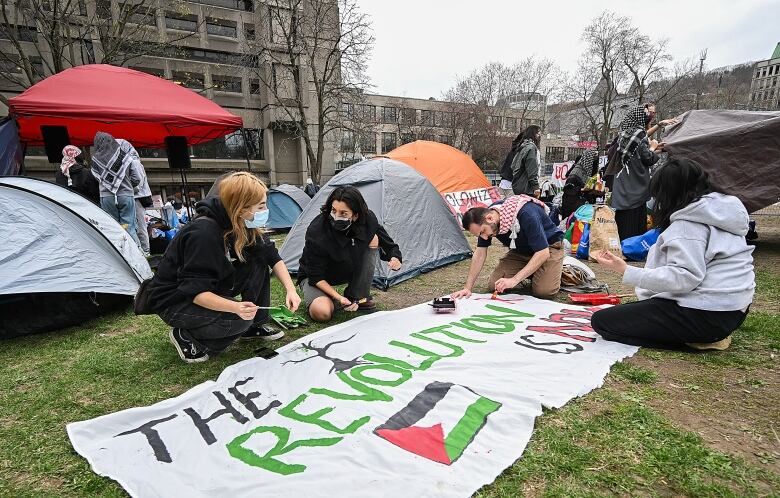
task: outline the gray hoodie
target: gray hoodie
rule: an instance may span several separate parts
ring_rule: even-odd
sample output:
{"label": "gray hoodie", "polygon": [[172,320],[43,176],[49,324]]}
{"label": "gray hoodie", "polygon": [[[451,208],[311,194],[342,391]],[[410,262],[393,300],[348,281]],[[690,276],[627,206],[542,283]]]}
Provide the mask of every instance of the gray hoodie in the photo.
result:
{"label": "gray hoodie", "polygon": [[746,209],[738,198],[718,193],[712,193],[672,214],[670,226],[662,232],[656,244],[650,248],[645,268],[627,267],[622,282],[636,287],[637,296],[641,300],[657,297],[676,301],[680,306],[702,310],[717,311],[729,311],[744,310],[753,300],[755,281],[752,253],[754,248],[746,244],[749,218]]}

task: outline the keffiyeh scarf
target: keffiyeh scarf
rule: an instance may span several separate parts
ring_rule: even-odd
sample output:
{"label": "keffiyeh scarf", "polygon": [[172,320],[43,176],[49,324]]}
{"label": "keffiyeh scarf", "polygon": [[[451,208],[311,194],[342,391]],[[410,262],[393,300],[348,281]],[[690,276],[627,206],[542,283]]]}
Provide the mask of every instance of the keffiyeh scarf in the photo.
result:
{"label": "keffiyeh scarf", "polygon": [[636,106],[630,110],[620,123],[620,134],[618,142],[618,149],[617,151],[620,155],[623,165],[626,165],[636,149],[641,142],[647,142],[647,137],[645,129],[645,123],[646,115],[644,106]]}
{"label": "keffiyeh scarf", "polygon": [[63,157],[61,163],[61,171],[67,178],[68,186],[72,186],[72,182],[69,171],[70,167],[76,164],[76,157],[80,155],[83,152],[77,147],[72,145],[68,145],[64,147],[62,153]]}
{"label": "keffiyeh scarf", "polygon": [[105,189],[115,194],[127,174],[128,169],[133,159],[131,155],[120,147],[120,145],[109,133],[97,132],[94,141],[94,152],[92,156],[92,172],[95,177]]}
{"label": "keffiyeh scarf", "polygon": [[539,200],[524,194],[513,196],[507,197],[502,204],[498,206],[499,216],[499,234],[503,234],[510,233],[510,248],[515,249],[515,240],[520,229],[517,217],[518,213],[528,202],[532,202],[540,206],[549,214],[549,209],[544,203]]}

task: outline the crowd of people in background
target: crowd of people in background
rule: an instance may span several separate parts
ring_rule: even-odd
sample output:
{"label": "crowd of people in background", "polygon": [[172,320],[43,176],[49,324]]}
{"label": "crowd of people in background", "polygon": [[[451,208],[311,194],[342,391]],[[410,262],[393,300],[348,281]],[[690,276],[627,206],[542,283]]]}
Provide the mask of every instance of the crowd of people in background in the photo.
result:
{"label": "crowd of people in background", "polygon": [[[593,315],[593,328],[606,339],[649,347],[723,349],[746,317],[755,288],[751,248],[745,242],[749,218],[740,200],[724,194],[699,164],[684,158],[674,158],[659,166],[664,144],[650,138],[660,127],[676,124],[673,119],[654,124],[655,107],[649,103],[631,108],[619,125],[619,133],[605,149],[607,163],[599,170],[599,149],[584,150],[567,173],[563,190],[556,200],[543,195],[539,177],[541,128],[533,124],[514,139],[501,168],[500,190],[505,198],[489,206],[469,209],[462,217],[463,228],[478,239],[463,288],[451,295],[454,299],[470,298],[494,238],[508,249],[488,278],[488,290],[499,294],[519,287],[528,279],[532,296],[552,300],[561,288],[566,223],[581,205],[601,202],[609,195],[620,240],[646,233],[649,218],[661,235],[650,251],[644,268],[634,267],[607,251],[593,255],[601,265],[622,275],[623,282],[636,288],[638,302],[602,310]],[[401,269],[403,258],[399,247],[368,206],[357,187],[343,185],[332,190],[308,228],[295,283],[264,229],[268,220],[267,187],[258,177],[245,171],[221,175],[202,202],[187,204],[173,195],[155,211],[146,172],[135,148],[129,142],[98,131],[88,168],[79,147],[65,146],[56,182],[92,200],[121,224],[144,253],[165,252],[153,279],[144,283],[137,298],[172,327],[169,337],[183,361],[199,363],[220,352],[241,336],[275,341],[285,334],[269,327],[270,275],[275,274],[285,289],[285,305],[294,312],[302,302],[311,320],[329,322],[337,311],[373,311],[376,307],[370,292],[376,266],[384,260],[392,272]],[[321,188],[309,178],[302,188],[312,198]],[[593,179],[608,188],[587,188]]]}

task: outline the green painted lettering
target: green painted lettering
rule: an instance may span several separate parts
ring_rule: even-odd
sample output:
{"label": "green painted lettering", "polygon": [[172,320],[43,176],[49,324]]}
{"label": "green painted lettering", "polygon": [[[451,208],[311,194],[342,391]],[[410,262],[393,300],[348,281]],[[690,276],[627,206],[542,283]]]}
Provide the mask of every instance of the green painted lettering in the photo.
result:
{"label": "green painted lettering", "polygon": [[[410,371],[391,364],[373,364],[369,365],[363,365],[355,367],[349,370],[350,375],[355,379],[365,383],[378,385],[395,387],[400,385],[409,380],[412,375]],[[393,380],[386,380],[369,376],[363,373],[370,370],[381,370],[398,375],[398,378]]]}
{"label": "green painted lettering", "polygon": [[[282,475],[288,475],[303,472],[307,466],[300,464],[289,464],[273,458],[290,452],[299,447],[331,446],[341,441],[343,437],[324,438],[300,440],[288,444],[290,433],[289,429],[276,426],[260,426],[245,434],[238,436],[225,446],[231,456],[251,466],[258,467]],[[246,448],[242,445],[254,435],[261,433],[270,433],[275,435],[278,440],[276,445],[262,456],[251,449]]]}
{"label": "green painted lettering", "polygon": [[349,434],[353,433],[360,427],[370,420],[369,415],[353,421],[346,428],[340,428],[326,420],[321,418],[336,409],[331,407],[322,408],[312,413],[304,414],[295,411],[295,408],[308,398],[307,394],[302,394],[294,400],[278,410],[279,414],[288,418],[302,422],[316,425],[326,430],[340,434]]}
{"label": "green painted lettering", "polygon": [[[341,400],[378,401],[392,401],[393,399],[390,395],[371,387],[361,383],[351,378],[344,372],[337,372],[337,377],[346,384],[362,394],[348,394],[339,392],[324,388],[313,388],[309,390],[313,394],[318,394]],[[362,356],[369,361],[376,361],[367,356],[375,356],[370,354]]]}

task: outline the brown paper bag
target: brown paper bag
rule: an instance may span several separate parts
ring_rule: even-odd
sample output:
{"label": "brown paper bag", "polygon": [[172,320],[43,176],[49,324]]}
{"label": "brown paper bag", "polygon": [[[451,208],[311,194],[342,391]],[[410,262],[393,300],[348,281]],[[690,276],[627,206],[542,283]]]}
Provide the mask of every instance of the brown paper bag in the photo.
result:
{"label": "brown paper bag", "polygon": [[623,258],[617,226],[614,213],[610,207],[602,206],[595,207],[594,216],[590,228],[589,251],[589,261],[595,261],[594,254],[600,251],[608,251],[620,258]]}

